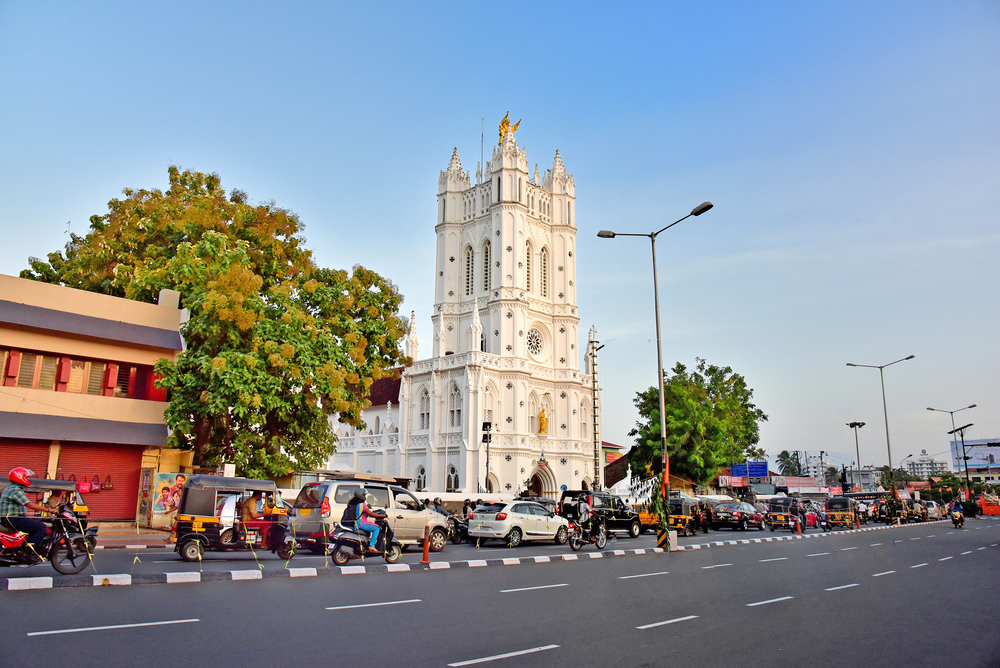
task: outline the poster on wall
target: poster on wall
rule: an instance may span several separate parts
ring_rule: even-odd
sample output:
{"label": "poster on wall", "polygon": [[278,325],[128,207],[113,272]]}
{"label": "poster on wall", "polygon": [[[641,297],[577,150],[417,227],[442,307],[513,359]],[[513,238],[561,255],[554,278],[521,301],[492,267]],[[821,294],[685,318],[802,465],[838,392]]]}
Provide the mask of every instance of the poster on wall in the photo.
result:
{"label": "poster on wall", "polygon": [[180,498],[180,491],[186,481],[187,477],[184,473],[161,473],[155,473],[153,488],[151,492],[153,497],[151,527],[156,528],[171,528],[177,513],[177,509]]}

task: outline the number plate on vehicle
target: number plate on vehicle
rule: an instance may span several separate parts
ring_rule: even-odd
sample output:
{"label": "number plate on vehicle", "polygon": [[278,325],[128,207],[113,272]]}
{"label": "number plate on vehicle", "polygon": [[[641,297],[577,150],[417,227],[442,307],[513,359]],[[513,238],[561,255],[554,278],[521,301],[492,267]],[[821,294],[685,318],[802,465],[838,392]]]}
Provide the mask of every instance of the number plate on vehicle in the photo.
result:
{"label": "number plate on vehicle", "polygon": [[311,512],[311,509],[306,508],[302,508],[298,510],[298,515],[301,516],[309,516]]}

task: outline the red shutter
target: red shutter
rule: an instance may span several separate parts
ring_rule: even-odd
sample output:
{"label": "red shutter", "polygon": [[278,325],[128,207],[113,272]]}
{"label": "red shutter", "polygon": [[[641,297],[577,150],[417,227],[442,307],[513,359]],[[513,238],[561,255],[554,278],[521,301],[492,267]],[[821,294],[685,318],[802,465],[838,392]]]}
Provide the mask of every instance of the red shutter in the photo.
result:
{"label": "red shutter", "polygon": [[114,488],[86,494],[85,499],[90,510],[92,518],[108,520],[114,519],[135,520],[143,446],[62,443],[58,468],[64,479],[75,474],[77,482],[92,481],[96,475],[102,485],[110,475]]}
{"label": "red shutter", "polygon": [[21,354],[19,350],[11,350],[9,362],[3,382],[3,386],[15,386],[16,384],[21,358]]}
{"label": "red shutter", "polygon": [[48,443],[29,442],[7,439],[0,439],[0,474],[6,480],[8,474],[11,469],[18,466],[22,466],[34,470],[37,478],[45,478],[48,462],[50,448]]}

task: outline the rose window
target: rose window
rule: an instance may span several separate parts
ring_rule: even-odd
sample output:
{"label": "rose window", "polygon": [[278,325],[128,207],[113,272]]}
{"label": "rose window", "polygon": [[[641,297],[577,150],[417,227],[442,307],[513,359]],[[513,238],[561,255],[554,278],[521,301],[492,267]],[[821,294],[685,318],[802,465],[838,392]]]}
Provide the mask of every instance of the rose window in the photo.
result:
{"label": "rose window", "polygon": [[542,336],[535,328],[528,331],[527,340],[527,347],[530,353],[537,356],[541,353],[542,347]]}

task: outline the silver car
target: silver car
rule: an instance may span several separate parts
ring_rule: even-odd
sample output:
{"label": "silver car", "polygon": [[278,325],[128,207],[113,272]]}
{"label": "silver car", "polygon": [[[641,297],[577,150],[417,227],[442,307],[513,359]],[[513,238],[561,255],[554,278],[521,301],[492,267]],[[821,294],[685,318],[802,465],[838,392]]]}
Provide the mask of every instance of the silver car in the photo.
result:
{"label": "silver car", "polygon": [[524,541],[537,540],[552,540],[559,545],[566,544],[568,537],[568,521],[538,503],[527,501],[514,501],[492,504],[485,504],[475,509],[469,524],[469,539],[477,540],[481,543],[490,539],[503,540],[511,547],[516,547]]}

